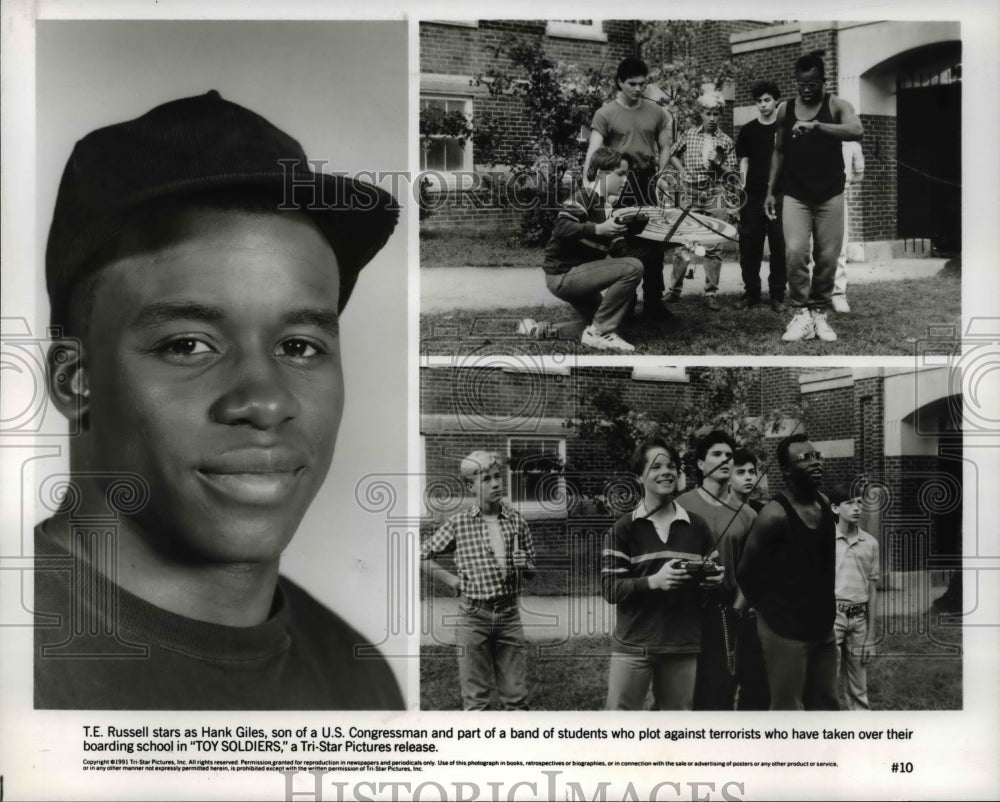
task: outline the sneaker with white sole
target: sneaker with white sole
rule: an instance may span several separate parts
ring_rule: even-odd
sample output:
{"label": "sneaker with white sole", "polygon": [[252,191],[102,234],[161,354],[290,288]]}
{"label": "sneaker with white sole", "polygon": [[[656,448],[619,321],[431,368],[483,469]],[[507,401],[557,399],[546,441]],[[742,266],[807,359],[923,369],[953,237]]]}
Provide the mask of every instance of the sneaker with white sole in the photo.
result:
{"label": "sneaker with white sole", "polygon": [[785,331],[782,336],[782,340],[788,342],[812,339],[816,336],[816,331],[813,319],[808,309],[803,308],[796,312],[787,326]]}
{"label": "sneaker with white sole", "polygon": [[816,336],[823,341],[831,342],[838,340],[837,335],[828,323],[826,312],[818,311],[813,311],[812,316],[813,324]]}
{"label": "sneaker with white sole", "polygon": [[534,319],[528,318],[524,318],[519,323],[516,330],[516,334],[524,336],[537,336],[538,330],[538,324]]}
{"label": "sneaker with white sole", "polygon": [[593,326],[588,326],[581,335],[581,345],[604,350],[616,350],[630,352],[635,350],[634,346],[629,343],[613,332],[598,333]]}
{"label": "sneaker with white sole", "polygon": [[832,298],[832,308],[838,313],[843,314],[847,314],[852,311],[845,295],[834,295]]}

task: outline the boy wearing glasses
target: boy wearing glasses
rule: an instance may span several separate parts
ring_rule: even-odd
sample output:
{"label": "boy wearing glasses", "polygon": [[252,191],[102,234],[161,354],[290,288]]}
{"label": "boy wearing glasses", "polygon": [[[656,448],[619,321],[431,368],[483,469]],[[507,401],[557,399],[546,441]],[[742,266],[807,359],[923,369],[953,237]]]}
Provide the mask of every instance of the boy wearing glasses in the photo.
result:
{"label": "boy wearing glasses", "polygon": [[643,710],[651,683],[655,710],[692,710],[698,653],[701,649],[701,607],[706,591],[721,587],[723,573],[707,574],[699,580],[684,568],[684,562],[719,557],[712,549],[712,537],[706,521],[675,503],[681,464],[676,450],[657,437],[639,444],[632,456],[631,469],[641,485],[644,499],[634,511],[620,517],[606,537],[602,557],[602,587],[604,598],[616,607],[616,621],[613,639],[607,705],[608,710]]}
{"label": "boy wearing glasses", "polygon": [[837,657],[834,630],[835,604],[835,520],[828,500],[819,490],[823,477],[822,457],[805,434],[793,434],[780,442],[775,453],[787,488],[762,509],[752,526],[737,572],[739,586],[751,606],[758,611],[758,631],[763,649],[771,697],[770,710],[838,709],[836,693]]}
{"label": "boy wearing glasses", "polygon": [[862,495],[852,495],[849,484],[838,484],[830,491],[831,510],[837,518],[836,543],[836,617],[835,626],[838,662],[845,682],[848,710],[869,710],[866,666],[874,651],[874,619],[877,594],[876,584],[880,577],[879,545],[874,537],[858,527],[862,506]]}
{"label": "boy wearing glasses", "polygon": [[[783,193],[782,222],[786,248],[789,300],[795,312],[782,337],[785,342],[817,338],[832,342],[838,337],[827,321],[827,311],[831,305],[838,258],[843,240],[845,178],[841,142],[861,140],[863,136],[862,124],[850,103],[825,92],[825,66],[820,55],[808,54],[798,59],[795,66],[797,96],[778,110],[777,129],[764,208],[769,218],[777,219],[776,187],[780,186]],[[810,277],[809,265],[810,235],[815,266]]]}

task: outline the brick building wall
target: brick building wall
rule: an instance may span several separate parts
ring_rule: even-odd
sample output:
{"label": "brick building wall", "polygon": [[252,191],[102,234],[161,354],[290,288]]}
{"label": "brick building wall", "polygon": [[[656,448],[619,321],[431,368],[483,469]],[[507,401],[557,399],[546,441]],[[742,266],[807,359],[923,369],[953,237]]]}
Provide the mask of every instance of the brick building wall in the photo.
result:
{"label": "brick building wall", "polygon": [[865,162],[865,174],[863,182],[851,195],[851,241],[873,241],[896,238],[898,232],[896,159],[897,153],[897,132],[896,117],[885,115],[861,114],[860,118],[865,130],[865,137],[861,144]]}
{"label": "brick building wall", "polygon": [[[762,410],[799,406],[804,412],[799,428],[814,441],[830,442],[835,451],[824,460],[826,489],[862,474],[883,491],[879,510],[866,510],[866,519],[882,546],[886,570],[906,570],[926,566],[927,557],[956,547],[941,529],[944,476],[938,454],[885,456],[885,378],[856,371],[849,384],[833,381],[829,388],[802,393],[802,376],[843,373],[825,368],[764,368],[759,371]],[[575,417],[587,411],[581,400],[597,388],[619,396],[630,409],[655,417],[680,402],[696,400],[707,368],[688,368],[688,382],[645,381],[629,367],[580,368],[567,375],[518,374],[499,370],[422,369],[421,374],[421,411],[423,415],[456,415],[472,400],[476,409],[495,423],[461,430],[426,432],[424,439],[428,484],[437,483],[451,494],[461,487],[457,477],[458,460],[476,447],[506,453],[508,436],[532,435],[515,424],[526,411],[553,422]],[[638,488],[625,465],[569,428],[546,431],[546,436],[566,438],[566,471],[564,475],[572,514],[529,516],[545,571],[533,581],[537,592],[563,592],[572,581],[597,593],[596,557],[602,536],[615,516],[572,504],[582,496],[608,495],[620,510],[630,509],[638,500]],[[780,437],[768,438],[760,456],[772,496],[785,488],[774,454]],[[434,523],[428,521],[423,529],[431,532]]]}
{"label": "brick building wall", "polygon": [[[510,60],[503,55],[497,56],[497,50],[509,36],[543,37],[545,52],[550,58],[585,69],[596,69],[612,78],[619,60],[635,52],[635,22],[628,20],[603,21],[602,28],[607,40],[603,42],[566,36],[547,36],[545,20],[480,20],[475,27],[428,21],[420,22],[420,68],[423,77],[435,75],[474,77],[491,69],[514,70]],[[496,229],[509,232],[517,229],[523,213],[499,185],[492,189],[488,186],[481,190],[444,191],[432,201],[433,212],[422,225],[426,229],[459,226]],[[499,158],[501,164],[507,162],[518,148],[532,141],[530,121],[521,98],[513,95],[491,97],[484,87],[470,87],[464,93],[473,98],[474,115],[492,114],[504,118],[508,136],[500,147]]]}
{"label": "brick building wall", "polygon": [[[861,143],[866,165],[864,183],[850,191],[848,229],[850,242],[867,242],[892,239],[897,236],[896,143],[896,118],[888,115],[860,114],[866,137]],[[837,31],[831,29],[804,33],[800,42],[734,55],[737,71],[735,106],[747,106],[754,103],[750,89],[759,80],[772,80],[777,84],[785,100],[794,96],[794,63],[802,54],[823,49],[829,91],[836,94],[838,83],[838,54]]]}

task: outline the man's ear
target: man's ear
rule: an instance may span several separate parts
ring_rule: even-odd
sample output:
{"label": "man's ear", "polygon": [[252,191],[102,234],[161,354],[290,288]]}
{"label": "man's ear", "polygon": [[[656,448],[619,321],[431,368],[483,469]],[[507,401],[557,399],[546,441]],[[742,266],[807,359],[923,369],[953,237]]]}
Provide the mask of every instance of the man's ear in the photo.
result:
{"label": "man's ear", "polygon": [[87,372],[85,366],[83,344],[77,339],[62,339],[53,343],[47,355],[48,383],[49,396],[59,411],[72,423],[80,423],[85,420],[89,407],[90,392]]}

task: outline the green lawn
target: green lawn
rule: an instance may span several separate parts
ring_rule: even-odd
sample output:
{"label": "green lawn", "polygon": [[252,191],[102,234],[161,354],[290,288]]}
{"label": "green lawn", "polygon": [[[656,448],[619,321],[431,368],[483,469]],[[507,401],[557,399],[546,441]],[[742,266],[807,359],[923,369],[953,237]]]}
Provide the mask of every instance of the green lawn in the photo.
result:
{"label": "green lawn", "polygon": [[[926,617],[909,616],[893,618],[888,633],[883,631],[877,646],[879,654],[869,666],[869,696],[874,710],[959,710],[963,708],[962,685],[961,628],[927,624]],[[528,666],[529,704],[536,710],[600,710],[605,706],[610,640],[606,635],[573,638],[566,644],[530,643]],[[461,710],[456,657],[452,646],[422,646],[420,663],[421,709]],[[951,653],[947,646],[956,647]]]}
{"label": "green lawn", "polygon": [[504,235],[492,230],[483,231],[459,229],[443,230],[420,230],[420,265],[424,267],[464,267],[469,265],[502,267],[506,266],[537,267],[539,263],[540,248],[536,247],[524,247],[519,243],[515,232]]}
{"label": "green lawn", "polygon": [[[739,311],[731,307],[737,295],[719,295],[724,310],[713,313],[705,310],[702,296],[689,296],[669,306],[679,320],[675,328],[635,323],[623,328],[621,335],[635,346],[637,354],[742,355],[912,355],[916,352],[927,353],[928,327],[950,325],[960,332],[961,310],[961,277],[942,274],[931,278],[857,284],[851,287],[851,315],[830,314],[830,322],[840,338],[835,342],[809,341],[785,344],[780,338],[790,315],[778,315],[764,305],[756,309]],[[610,354],[579,346],[579,342],[560,340],[535,340],[515,334],[517,322],[524,317],[556,322],[572,320],[572,311],[569,306],[530,307],[428,314],[421,315],[421,353],[430,355],[483,354]]]}

